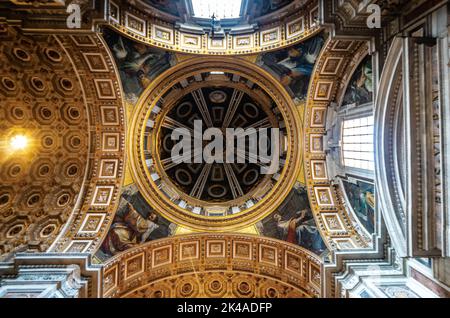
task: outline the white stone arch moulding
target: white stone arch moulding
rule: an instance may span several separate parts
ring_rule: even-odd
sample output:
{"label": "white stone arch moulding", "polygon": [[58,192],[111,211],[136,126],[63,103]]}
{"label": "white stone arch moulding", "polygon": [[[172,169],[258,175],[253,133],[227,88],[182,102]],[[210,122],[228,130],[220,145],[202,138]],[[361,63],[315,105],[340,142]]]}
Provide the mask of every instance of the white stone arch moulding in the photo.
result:
{"label": "white stone arch moulding", "polygon": [[[399,211],[399,206],[404,206],[402,196],[394,193],[402,193],[401,189],[394,189],[402,184],[399,178],[398,169],[391,164],[391,156],[396,154],[397,146],[395,138],[391,133],[391,129],[395,129],[396,122],[395,118],[398,113],[395,108],[398,106],[403,107],[397,100],[402,97],[396,91],[395,83],[401,78],[401,74],[403,47],[401,38],[395,38],[389,51],[381,77],[379,85],[379,89],[375,103],[375,174],[376,178],[375,183],[377,189],[384,189],[377,192],[377,203],[383,215],[386,225],[394,246],[399,256],[406,256],[407,250],[404,227],[399,219],[398,213],[403,213],[403,211]],[[377,163],[389,163],[383,166]],[[401,92],[401,87],[397,87]]]}

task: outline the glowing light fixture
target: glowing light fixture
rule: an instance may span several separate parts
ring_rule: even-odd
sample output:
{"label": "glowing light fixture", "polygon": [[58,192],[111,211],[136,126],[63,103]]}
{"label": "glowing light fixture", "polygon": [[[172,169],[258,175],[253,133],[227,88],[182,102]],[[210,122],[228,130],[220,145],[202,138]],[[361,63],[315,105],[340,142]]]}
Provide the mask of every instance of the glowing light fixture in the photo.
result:
{"label": "glowing light fixture", "polygon": [[29,141],[27,137],[23,135],[16,135],[11,138],[10,143],[11,149],[14,151],[20,151],[26,149],[28,145]]}
{"label": "glowing light fixture", "polygon": [[200,18],[210,18],[214,15],[218,19],[226,19],[239,18],[241,12],[242,0],[191,0],[194,12],[194,16]]}

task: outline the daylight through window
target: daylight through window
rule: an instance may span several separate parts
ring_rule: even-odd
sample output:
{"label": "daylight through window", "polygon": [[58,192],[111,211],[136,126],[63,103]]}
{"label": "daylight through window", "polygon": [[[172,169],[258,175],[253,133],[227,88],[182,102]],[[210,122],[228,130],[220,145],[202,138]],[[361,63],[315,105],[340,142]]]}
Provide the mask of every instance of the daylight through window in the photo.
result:
{"label": "daylight through window", "polygon": [[374,145],[373,141],[374,127],[374,116],[370,116],[356,119],[348,120],[344,121],[343,134],[343,150],[344,164],[346,167],[350,167],[373,171],[374,169]]}
{"label": "daylight through window", "polygon": [[241,13],[242,0],[192,0],[192,4],[194,12],[194,17],[205,18],[210,18],[214,15],[216,18],[221,19],[239,18]]}

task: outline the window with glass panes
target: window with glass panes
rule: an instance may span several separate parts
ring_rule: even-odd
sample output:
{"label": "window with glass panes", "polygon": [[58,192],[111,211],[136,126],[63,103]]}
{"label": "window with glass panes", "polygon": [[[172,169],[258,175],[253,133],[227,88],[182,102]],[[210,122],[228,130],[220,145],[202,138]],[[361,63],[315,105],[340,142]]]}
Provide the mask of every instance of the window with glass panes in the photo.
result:
{"label": "window with glass panes", "polygon": [[374,145],[373,141],[374,137],[374,117],[371,116],[349,120],[345,120],[343,126],[343,132],[342,149],[344,165],[347,167],[362,169],[372,171],[374,170]]}
{"label": "window with glass panes", "polygon": [[221,19],[239,18],[241,10],[242,4],[242,0],[191,0],[192,5],[194,12],[194,17],[205,18],[210,18],[214,15],[216,18]]}

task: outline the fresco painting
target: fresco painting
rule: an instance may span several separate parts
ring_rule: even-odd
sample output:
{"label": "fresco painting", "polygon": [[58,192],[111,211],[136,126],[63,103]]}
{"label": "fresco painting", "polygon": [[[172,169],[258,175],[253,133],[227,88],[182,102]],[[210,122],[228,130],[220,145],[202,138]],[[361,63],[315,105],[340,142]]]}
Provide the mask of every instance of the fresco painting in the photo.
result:
{"label": "fresco painting", "polygon": [[121,79],[126,99],[130,104],[135,104],[144,90],[151,84],[154,79],[172,66],[176,64],[176,59],[174,54],[160,49],[150,47],[144,44],[133,41],[109,29],[105,29],[104,34],[105,39],[115,59]]}
{"label": "fresco painting", "polygon": [[357,217],[360,222],[364,227],[370,234],[374,233],[375,225],[375,189],[373,184],[368,183],[358,180],[354,183],[347,181],[343,180],[344,189],[348,198],[348,202],[351,206]]}
{"label": "fresco painting", "polygon": [[373,101],[373,84],[372,61],[372,56],[367,56],[360,64],[355,72],[352,77],[350,81],[344,97],[342,105],[353,105],[357,106],[369,103]]}
{"label": "fresco painting", "polygon": [[314,67],[325,42],[325,34],[320,34],[306,41],[288,48],[273,52],[264,53],[259,56],[257,63],[262,67],[274,75],[286,88],[296,102],[302,102],[306,100],[309,86]]}
{"label": "fresco painting", "polygon": [[147,203],[135,185],[129,185],[122,193],[120,204],[110,230],[105,239],[97,256],[101,259],[106,259],[119,253],[146,242],[164,238],[171,236],[175,233],[176,225],[163,218],[151,207]]}
{"label": "fresco painting", "polygon": [[321,236],[312,213],[306,189],[299,185],[296,185],[287,198],[277,210],[277,211],[256,225],[262,235],[289,242],[300,246],[318,255],[327,251],[326,246]]}

